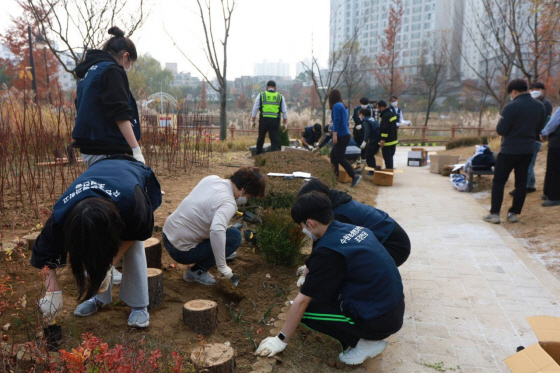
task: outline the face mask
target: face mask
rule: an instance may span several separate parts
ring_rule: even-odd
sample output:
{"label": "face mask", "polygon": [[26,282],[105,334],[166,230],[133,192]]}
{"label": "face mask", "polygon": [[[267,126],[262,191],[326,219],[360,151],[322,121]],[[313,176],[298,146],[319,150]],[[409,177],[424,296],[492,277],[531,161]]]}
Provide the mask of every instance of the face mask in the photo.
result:
{"label": "face mask", "polygon": [[536,90],[531,92],[531,96],[535,99],[537,99],[541,97],[542,93],[543,92],[539,91]]}
{"label": "face mask", "polygon": [[395,102],[391,102],[391,106],[396,108],[398,105],[398,101],[393,101]]}
{"label": "face mask", "polygon": [[320,238],[319,237],[315,235],[311,232],[305,227],[302,230],[302,232],[308,236],[312,241],[316,241]]}
{"label": "face mask", "polygon": [[242,194],[240,197],[236,199],[236,204],[239,205],[246,204],[247,202],[247,198],[245,196],[241,196],[243,195],[243,191]]}
{"label": "face mask", "polygon": [[130,58],[128,58],[129,63],[129,67],[127,69],[125,66],[126,59],[123,56],[123,63],[122,65],[124,70],[128,73],[130,70],[132,66],[131,61],[130,63]]}
{"label": "face mask", "polygon": [[509,99],[510,97],[510,101],[513,101],[514,99],[510,94]]}
{"label": "face mask", "polygon": [[361,108],[366,108],[369,106],[367,105],[361,105]]}

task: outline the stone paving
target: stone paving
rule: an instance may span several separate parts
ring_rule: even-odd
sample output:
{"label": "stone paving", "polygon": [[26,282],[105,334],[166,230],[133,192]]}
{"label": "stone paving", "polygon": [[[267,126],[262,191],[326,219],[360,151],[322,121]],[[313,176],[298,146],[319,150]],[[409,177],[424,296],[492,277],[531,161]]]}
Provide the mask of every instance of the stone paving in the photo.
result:
{"label": "stone paving", "polygon": [[[503,360],[514,353],[519,345],[527,346],[537,341],[525,318],[536,315],[560,316],[560,282],[540,265],[503,226],[485,223],[480,219],[486,212],[470,194],[453,190],[447,177],[430,173],[428,167],[406,167],[407,148],[398,148],[395,158],[397,168],[405,172],[395,174],[393,187],[380,187],[377,207],[389,213],[408,233],[412,242],[412,255],[400,269],[404,285],[407,309],[403,329],[389,339],[389,345],[382,355],[365,363],[368,372],[436,372],[428,366],[444,362],[440,371],[471,373],[479,373],[510,372]],[[371,182],[371,176],[361,182]]]}

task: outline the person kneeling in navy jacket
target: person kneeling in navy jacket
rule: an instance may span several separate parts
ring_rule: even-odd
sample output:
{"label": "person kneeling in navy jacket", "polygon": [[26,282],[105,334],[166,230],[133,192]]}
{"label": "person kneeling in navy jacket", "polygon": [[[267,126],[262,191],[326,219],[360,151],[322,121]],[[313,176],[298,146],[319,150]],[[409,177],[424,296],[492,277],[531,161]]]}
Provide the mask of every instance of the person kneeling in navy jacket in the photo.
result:
{"label": "person kneeling in navy jacket", "polygon": [[340,222],[366,227],[372,231],[378,240],[385,248],[394,261],[398,268],[406,261],[410,254],[411,250],[411,243],[407,234],[401,226],[385,212],[368,205],[355,201],[348,193],[329,188],[318,179],[313,179],[302,186],[297,196],[314,191],[322,193],[329,197],[333,209],[334,219]]}
{"label": "person kneeling in navy jacket", "polygon": [[75,316],[89,316],[97,312],[100,307],[112,302],[111,289],[113,282],[113,266],[122,256],[123,268],[119,298],[133,309],[128,319],[128,326],[145,327],[149,326],[147,268],[143,241],[151,237],[154,225],[153,212],[161,205],[161,192],[159,182],[151,169],[133,158],[125,155],[117,155],[96,161],[76,179],[54,205],[52,213],[34,244],[30,263],[37,268],[47,268],[44,280],[46,295],[39,300],[39,305],[47,322],[52,323],[56,315],[63,307],[62,291],[57,278],[56,269],[65,266],[68,254],[72,272],[78,287],[78,299],[85,300],[74,311]]}
{"label": "person kneeling in navy jacket", "polygon": [[328,197],[318,192],[312,192],[300,196],[292,208],[291,214],[294,221],[301,226],[305,234],[315,241],[316,245],[311,255],[306,261],[306,280],[291,307],[285,323],[277,336],[264,339],[254,354],[262,356],[272,356],[284,350],[300,322],[311,329],[328,335],[338,340],[343,348],[343,352],[339,354],[340,361],[352,365],[361,364],[365,359],[378,356],[388,344],[384,339],[399,331],[402,327],[405,307],[402,280],[394,261],[369,229],[339,222],[334,220],[331,203]]}

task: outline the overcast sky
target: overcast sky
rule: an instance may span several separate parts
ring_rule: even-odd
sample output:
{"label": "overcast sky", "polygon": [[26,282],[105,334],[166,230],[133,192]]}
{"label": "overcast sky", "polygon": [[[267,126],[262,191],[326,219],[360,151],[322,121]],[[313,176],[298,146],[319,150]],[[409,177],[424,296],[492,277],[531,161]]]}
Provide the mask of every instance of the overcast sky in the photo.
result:
{"label": "overcast sky", "polygon": [[[312,48],[321,61],[326,61],[328,55],[329,33],[329,1],[295,0],[284,0],[280,2],[257,0],[239,0],[232,19],[228,49],[228,79],[253,74],[253,64],[265,60],[276,62],[280,59],[290,64],[291,76],[295,75],[295,63],[310,57]],[[166,33],[172,34],[182,51],[200,65],[205,67],[200,19],[196,11],[196,2],[192,0],[164,0],[151,7],[152,11],[148,20],[141,30],[132,37],[140,54],[149,53],[163,64],[167,62],[177,62],[179,71],[191,72],[195,75],[199,75],[180,53]],[[0,0],[2,4],[0,15],[0,32],[4,32],[10,23],[10,16],[17,16],[21,11],[14,0]],[[217,6],[220,1],[212,0]]]}

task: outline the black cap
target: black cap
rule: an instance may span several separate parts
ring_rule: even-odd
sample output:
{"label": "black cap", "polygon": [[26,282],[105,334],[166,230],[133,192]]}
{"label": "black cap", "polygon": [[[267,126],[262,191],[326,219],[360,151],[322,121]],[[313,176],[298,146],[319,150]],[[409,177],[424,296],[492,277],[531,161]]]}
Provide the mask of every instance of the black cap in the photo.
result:
{"label": "black cap", "polygon": [[267,82],[267,87],[276,87],[276,85],[275,81],[271,80]]}
{"label": "black cap", "polygon": [[377,103],[377,106],[380,107],[387,107],[387,103],[385,101],[381,100],[380,99]]}

